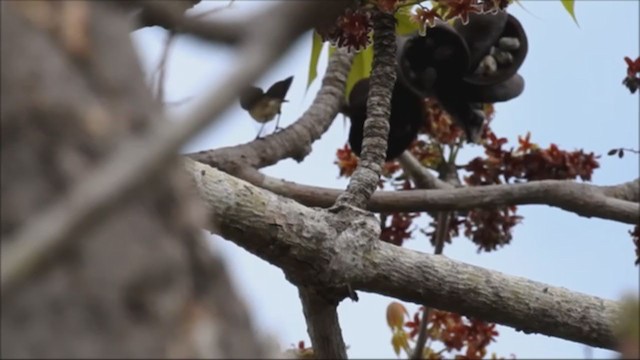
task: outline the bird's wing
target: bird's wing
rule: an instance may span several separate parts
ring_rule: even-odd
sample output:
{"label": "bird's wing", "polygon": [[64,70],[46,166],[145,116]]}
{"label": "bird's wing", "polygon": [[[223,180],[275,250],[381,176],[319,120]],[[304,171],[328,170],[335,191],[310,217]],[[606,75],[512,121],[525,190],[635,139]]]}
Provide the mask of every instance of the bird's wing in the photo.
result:
{"label": "bird's wing", "polygon": [[250,111],[253,106],[258,102],[263,95],[262,89],[252,86],[243,91],[240,97],[240,103],[241,107],[245,110]]}
{"label": "bird's wing", "polygon": [[292,82],[294,76],[291,76],[275,83],[267,90],[266,95],[271,98],[279,99],[280,100],[284,100]]}

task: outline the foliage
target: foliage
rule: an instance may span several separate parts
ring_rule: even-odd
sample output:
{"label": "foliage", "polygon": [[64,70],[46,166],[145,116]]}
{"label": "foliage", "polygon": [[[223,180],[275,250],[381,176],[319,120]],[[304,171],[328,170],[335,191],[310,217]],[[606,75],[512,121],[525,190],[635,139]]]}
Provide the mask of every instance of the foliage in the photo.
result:
{"label": "foliage", "polygon": [[[426,333],[427,343],[423,350],[423,359],[442,359],[446,358],[463,359],[483,359],[486,355],[488,345],[495,340],[498,333],[495,329],[495,324],[488,323],[449,312],[430,309],[427,316]],[[391,302],[387,308],[387,320],[392,332],[392,345],[397,355],[403,350],[410,357],[416,349],[409,345],[415,341],[421,327],[421,315],[426,309],[421,306],[411,318],[403,305],[397,302]],[[491,359],[498,359],[493,353]]]}
{"label": "foliage", "polygon": [[[493,104],[482,104],[487,121],[480,138],[484,153],[465,164],[457,164],[456,159],[460,150],[464,148],[464,132],[441,107],[435,99],[425,99],[425,116],[423,128],[409,150],[422,165],[441,174],[448,168],[467,172],[463,177],[464,186],[475,186],[529,182],[549,179],[590,181],[594,170],[599,168],[598,155],[582,150],[565,150],[553,143],[543,147],[531,141],[531,133],[518,137],[516,145],[508,146],[509,140],[494,133],[490,126],[494,113]],[[349,48],[357,52],[347,83],[346,97],[357,80],[369,76],[373,56],[371,44],[371,11],[374,7],[381,11],[394,14],[397,21],[396,34],[403,35],[416,32],[424,36],[437,20],[450,21],[459,19],[466,24],[470,14],[502,11],[515,0],[432,0],[429,7],[419,1],[397,0],[371,0],[362,2],[359,7],[345,11],[333,27],[318,30],[314,37],[311,65],[315,68],[320,52],[320,41],[331,42],[330,53],[334,51],[336,46]],[[453,358],[460,359],[479,359],[487,356],[487,347],[498,335],[495,325],[449,312],[430,309],[427,317],[426,332],[428,341],[422,358],[433,359]],[[462,234],[476,245],[479,251],[493,251],[511,242],[513,228],[524,220],[514,205],[491,209],[474,209],[464,212],[452,212],[446,224],[446,243]],[[422,307],[410,318],[405,306],[393,301],[387,308],[387,321],[392,331],[392,347],[398,356],[402,350],[410,357],[413,351],[412,344],[420,330],[420,313],[426,310]],[[432,245],[436,246],[436,222],[434,218],[426,228],[420,229],[413,221],[422,215],[410,213],[381,214],[381,240],[399,246],[413,237],[415,229],[427,236]],[[414,189],[415,185],[402,170],[398,161],[385,162],[379,186],[404,191]],[[358,158],[346,144],[336,152],[339,177],[350,177],[357,167]],[[633,94],[640,86],[640,58],[633,60],[627,57],[628,70],[624,83]],[[630,232],[636,247],[637,258],[636,264],[640,263],[640,225]],[[561,0],[562,5],[578,26],[573,0]],[[623,157],[625,150],[636,152],[632,149],[611,149],[608,154]],[[306,351],[302,342],[298,351]]]}
{"label": "foliage", "polygon": [[[479,186],[508,183],[516,183],[549,179],[563,180],[580,178],[584,181],[590,181],[594,170],[599,167],[598,156],[591,152],[587,153],[582,150],[568,151],[560,149],[555,143],[545,148],[531,142],[531,134],[518,138],[518,146],[505,149],[508,140],[495,134],[488,123],[484,128],[482,140],[485,155],[477,157],[466,164],[455,166],[468,173],[463,179],[467,186]],[[411,153],[426,167],[437,170],[449,162],[455,162],[456,155],[463,147],[463,132],[439,106],[434,100],[425,100],[426,115],[423,131],[410,148]],[[457,213],[453,220],[449,222],[449,233],[452,237],[462,233],[477,245],[479,251],[492,251],[511,242],[513,227],[522,221],[522,217],[517,214],[517,207],[512,206],[493,209],[476,209],[463,213]],[[388,214],[391,218],[391,226],[384,225],[381,240],[400,245],[411,236],[410,228],[417,215],[399,214]],[[385,165],[387,175],[380,180],[400,191],[414,189],[414,184],[401,172],[399,163],[392,161]],[[348,144],[337,151],[339,176],[349,177],[357,166],[358,158],[350,152]],[[493,107],[489,104],[483,107],[486,115],[490,120],[494,113]],[[433,238],[434,229],[422,229],[423,233]],[[444,158],[447,152],[449,159]],[[462,232],[460,226],[465,226]]]}
{"label": "foliage", "polygon": [[636,58],[636,60],[632,60],[628,57],[625,57],[624,59],[627,65],[627,76],[624,78],[623,83],[630,91],[633,95],[637,91],[640,86],[640,57]]}
{"label": "foliage", "polygon": [[578,24],[577,19],[575,15],[574,4],[575,6],[575,0],[561,0],[562,5],[572,18],[576,24],[577,26]]}
{"label": "foliage", "polygon": [[[372,27],[371,18],[371,10],[375,8],[381,11],[394,14],[397,22],[396,32],[399,36],[417,32],[424,36],[428,28],[436,25],[436,19],[450,22],[459,18],[463,23],[467,23],[470,13],[493,13],[504,10],[518,0],[430,0],[430,6],[424,5],[425,1],[413,0],[359,0],[360,5],[346,9],[343,15],[339,16],[334,25],[324,28],[317,28],[313,35],[307,87],[311,85],[317,76],[317,70],[318,60],[322,52],[322,42],[328,41],[332,46],[328,49],[330,55],[337,47],[343,47],[357,52],[347,83],[345,94],[347,98],[352,87],[359,80],[370,75],[372,59],[371,36]],[[574,8],[574,0],[560,0],[563,6],[577,24]]]}

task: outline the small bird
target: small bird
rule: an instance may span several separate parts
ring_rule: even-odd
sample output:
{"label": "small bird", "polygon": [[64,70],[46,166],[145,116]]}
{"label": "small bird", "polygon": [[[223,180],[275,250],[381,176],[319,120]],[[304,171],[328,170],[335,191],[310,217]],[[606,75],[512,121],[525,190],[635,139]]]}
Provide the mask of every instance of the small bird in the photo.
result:
{"label": "small bird", "polygon": [[257,139],[262,131],[266,123],[272,120],[277,116],[276,125],[276,131],[280,129],[279,124],[282,103],[287,102],[285,99],[287,93],[293,80],[293,75],[275,83],[265,92],[260,88],[252,86],[245,90],[240,97],[240,106],[249,113],[253,119],[262,125],[255,139]]}

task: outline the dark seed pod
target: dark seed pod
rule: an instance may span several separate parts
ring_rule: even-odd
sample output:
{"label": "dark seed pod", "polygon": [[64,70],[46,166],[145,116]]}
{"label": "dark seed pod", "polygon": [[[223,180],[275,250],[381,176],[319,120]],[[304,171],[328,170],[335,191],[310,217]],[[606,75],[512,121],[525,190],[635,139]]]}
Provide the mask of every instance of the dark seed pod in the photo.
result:
{"label": "dark seed pod", "polygon": [[435,83],[438,78],[460,77],[468,67],[469,51],[464,41],[454,28],[445,22],[438,20],[433,28],[428,29],[425,36],[421,36],[416,33],[411,35],[397,38],[397,49],[398,77],[408,88],[421,97],[433,96]]}
{"label": "dark seed pod", "polygon": [[454,22],[453,27],[466,44],[469,50],[469,56],[468,71],[472,73],[476,69],[480,62],[489,52],[491,47],[495,45],[503,34],[509,15],[505,12],[501,11],[495,14],[486,13],[482,14],[472,13],[469,17],[469,22],[464,26],[459,18]]}
{"label": "dark seed pod", "polygon": [[[465,77],[465,81],[473,84],[482,85],[493,85],[507,80],[517,73],[525,58],[528,51],[528,43],[526,34],[519,21],[510,14],[503,13],[507,15],[507,20],[499,35],[494,41],[492,45],[496,45],[500,48],[494,50],[494,54],[504,51],[503,46],[511,48],[515,48],[516,43],[513,39],[517,39],[517,48],[509,52],[509,63],[502,66],[498,67],[497,71],[489,75],[481,73],[472,73]],[[468,44],[469,48],[479,51],[480,47],[478,45]],[[491,45],[487,49],[487,53],[491,53]],[[483,40],[481,44],[486,44]],[[472,68],[475,65],[471,64]]]}

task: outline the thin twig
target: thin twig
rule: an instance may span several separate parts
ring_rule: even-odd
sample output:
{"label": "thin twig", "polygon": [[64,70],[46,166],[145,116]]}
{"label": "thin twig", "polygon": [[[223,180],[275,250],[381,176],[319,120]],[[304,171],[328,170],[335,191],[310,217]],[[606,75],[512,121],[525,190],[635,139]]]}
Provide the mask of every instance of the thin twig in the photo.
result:
{"label": "thin twig", "polygon": [[[635,225],[640,217],[640,204],[610,196],[604,192],[614,192],[613,187],[602,186],[566,180],[544,180],[518,184],[505,184],[457,188],[445,190],[440,189],[395,191],[375,191],[365,209],[375,212],[410,212],[466,210],[477,208],[490,208],[513,205],[546,205],[554,207],[586,217],[595,217]],[[233,175],[272,192],[295,200],[307,206],[315,207],[330,208],[343,191],[336,189],[299,184],[265,175],[255,170],[244,167],[240,171],[236,171]]]}
{"label": "thin twig", "polygon": [[192,15],[190,18],[195,19],[201,19],[209,15],[220,12],[220,11],[225,10],[229,8],[233,5],[234,0],[230,0],[227,5],[223,6],[222,6],[208,10],[201,13]]}
{"label": "thin twig", "polygon": [[409,152],[405,151],[398,159],[403,169],[412,179],[419,189],[449,189],[453,188],[453,185],[439,179],[422,166],[418,160]]}
{"label": "thin twig", "polygon": [[161,55],[160,61],[158,65],[157,72],[156,94],[156,98],[159,103],[164,103],[164,97],[165,79],[167,71],[167,63],[171,46],[175,37],[174,31],[169,31],[164,45],[163,52]]}

